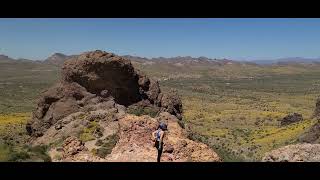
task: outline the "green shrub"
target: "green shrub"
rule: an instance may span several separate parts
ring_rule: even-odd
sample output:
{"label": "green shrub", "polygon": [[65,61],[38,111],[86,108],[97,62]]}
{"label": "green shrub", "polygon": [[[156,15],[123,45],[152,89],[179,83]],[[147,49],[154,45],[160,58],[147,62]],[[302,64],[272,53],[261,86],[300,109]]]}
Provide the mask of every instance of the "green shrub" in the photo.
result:
{"label": "green shrub", "polygon": [[81,134],[80,133],[79,139],[84,142],[90,141],[95,139],[95,137],[91,134],[93,133],[89,133],[85,132]]}
{"label": "green shrub", "polygon": [[156,108],[146,107],[144,108],[143,109],[143,114],[145,115],[149,115],[151,117],[156,117],[157,113],[158,115],[158,110]]}
{"label": "green shrub", "polygon": [[48,146],[42,145],[36,145],[38,146],[29,147],[29,151],[34,153],[41,154],[45,154],[47,152],[48,148]]}
{"label": "green shrub", "polygon": [[80,131],[78,137],[79,135],[79,139],[84,142],[90,141],[96,139],[93,134],[95,133],[97,129],[101,130],[102,129],[97,122],[93,121],[89,123],[87,127]]}
{"label": "green shrub", "polygon": [[[32,161],[39,160],[39,159],[46,162],[50,162],[51,160],[50,156],[47,153],[48,146],[36,146],[32,147],[28,146],[27,145],[17,149],[10,146],[4,147],[0,145],[0,159],[1,157],[0,161],[18,162],[21,161]],[[1,150],[2,149],[8,150],[6,151]],[[4,151],[5,153],[5,154],[3,153]]]}
{"label": "green shrub", "polygon": [[97,149],[93,148],[91,151],[91,152],[93,155],[97,155]]}
{"label": "green shrub", "polygon": [[50,162],[51,160],[50,156],[47,153],[49,147],[44,145],[34,146],[28,149],[28,152],[31,153],[32,158],[39,158],[43,160],[45,162]]}
{"label": "green shrub", "polygon": [[158,113],[158,109],[155,107],[149,107],[133,106],[129,106],[127,110],[128,115],[129,114],[133,114],[138,116],[145,115],[149,115],[151,117],[156,117],[156,116]]}
{"label": "green shrub", "polygon": [[12,151],[10,147],[8,145],[4,144],[1,143],[0,146],[0,162],[3,162],[8,161],[10,152]]}
{"label": "green shrub", "polygon": [[26,160],[30,158],[30,157],[29,153],[24,151],[19,151],[21,152],[14,152],[10,154],[8,161],[14,162]]}
{"label": "green shrub", "polygon": [[113,135],[106,137],[103,141],[103,145],[101,146],[108,148],[113,149],[114,145],[115,146],[119,139],[119,136],[117,134],[113,134]]}
{"label": "green shrub", "polygon": [[101,148],[97,149],[95,153],[98,156],[102,158],[103,158],[112,152],[112,150],[118,141],[119,140],[119,136],[116,134],[112,134],[114,135],[109,136],[102,140],[98,140],[96,146],[97,144],[101,146]]}
{"label": "green shrub", "polygon": [[129,106],[127,110],[128,115],[129,114],[133,114],[139,116],[141,116],[143,113],[143,108],[135,106]]}
{"label": "green shrub", "polygon": [[98,149],[97,150],[96,155],[102,158],[106,157],[106,156],[112,152],[112,149],[107,148],[103,147]]}
{"label": "green shrub", "polygon": [[95,144],[97,146],[102,146],[103,145],[103,141],[100,139],[98,139]]}

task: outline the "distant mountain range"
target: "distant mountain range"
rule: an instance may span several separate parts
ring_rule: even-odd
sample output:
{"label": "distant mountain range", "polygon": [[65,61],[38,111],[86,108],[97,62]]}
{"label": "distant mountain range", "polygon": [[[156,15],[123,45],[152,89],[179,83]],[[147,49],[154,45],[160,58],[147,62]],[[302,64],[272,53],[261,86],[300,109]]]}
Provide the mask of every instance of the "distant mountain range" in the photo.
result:
{"label": "distant mountain range", "polygon": [[63,65],[64,62],[68,59],[76,56],[77,55],[73,55],[69,56],[61,53],[55,53],[43,61],[44,62],[50,64],[59,66]]}
{"label": "distant mountain range", "polygon": [[76,55],[70,55],[72,56],[65,55],[61,53],[54,53],[54,54],[47,58],[43,60],[34,60],[19,58],[20,59],[15,59],[5,55],[1,55],[0,53],[0,63],[17,63],[21,62],[36,63],[49,64],[57,66],[61,66],[66,60],[75,56]]}
{"label": "distant mountain range", "polygon": [[[189,56],[182,56],[167,58],[162,57],[154,58],[147,58],[135,56],[125,55],[126,56],[121,56],[135,62],[148,64],[149,63],[165,63],[174,64],[178,66],[181,65],[205,64],[217,65],[232,64],[240,64],[241,62],[225,59],[212,59],[205,57],[199,57],[197,58]],[[78,56],[76,55],[67,55],[60,53],[54,53],[54,54],[47,58],[41,61],[36,61],[57,66],[61,66],[67,59]],[[21,61],[30,61],[32,60],[22,59],[14,59],[9,57],[5,55],[0,55],[0,61],[4,62]]]}
{"label": "distant mountain range", "polygon": [[284,58],[269,60],[256,60],[250,61],[258,64],[266,64],[264,65],[273,64],[283,65],[290,64],[305,64],[316,63],[320,63],[320,58],[312,58],[294,57],[290,57],[288,58]]}
{"label": "distant mountain range", "polygon": [[[320,63],[320,58],[307,58],[297,57],[285,58],[266,60],[260,60],[240,61],[224,59],[212,59],[205,57],[201,57],[181,56],[166,58],[165,57],[149,58],[141,57],[137,56],[125,55],[121,57],[127,58],[135,62],[147,64],[158,63],[167,63],[176,65],[176,66],[200,64],[205,65],[205,64],[212,65],[217,65],[219,66],[227,64],[246,64],[269,65],[278,65],[299,64],[309,64]],[[67,55],[60,53],[54,53],[49,57],[41,61],[37,60],[36,62],[40,62],[57,66],[61,66],[67,59],[78,56],[76,55]],[[24,61],[32,61],[27,59],[14,59],[9,57],[5,55],[0,55],[0,62]]]}
{"label": "distant mountain range", "polygon": [[166,58],[162,57],[154,58],[145,58],[136,56],[124,55],[126,56],[121,56],[136,62],[149,64],[152,63],[162,63],[173,64],[177,66],[190,65],[206,65],[204,64],[213,65],[217,65],[219,66],[227,64],[241,64],[241,62],[225,59],[212,59],[205,57],[199,57],[197,58],[189,56],[181,56]]}
{"label": "distant mountain range", "polygon": [[5,55],[1,55],[0,53],[0,62],[4,62],[11,61],[14,60],[9,57]]}
{"label": "distant mountain range", "polygon": [[38,62],[42,63],[42,61],[36,60],[22,59],[23,58],[15,59],[5,55],[1,55],[0,53],[0,63],[12,63],[21,62],[36,63],[40,63]]}

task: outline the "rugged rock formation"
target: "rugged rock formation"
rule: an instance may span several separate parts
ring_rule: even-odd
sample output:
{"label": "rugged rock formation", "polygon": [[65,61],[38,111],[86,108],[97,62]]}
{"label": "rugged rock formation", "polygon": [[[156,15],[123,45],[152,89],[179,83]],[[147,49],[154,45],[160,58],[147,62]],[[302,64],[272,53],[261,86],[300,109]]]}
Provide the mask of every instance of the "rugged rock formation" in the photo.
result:
{"label": "rugged rock formation", "polygon": [[70,82],[75,82],[85,88],[90,93],[99,95],[102,91],[107,90],[109,94],[113,96],[118,104],[129,105],[139,101],[143,99],[145,94],[149,87],[150,81],[147,77],[135,71],[129,60],[113,55],[115,54],[108,53],[101,51],[96,51],[83,54],[76,58],[66,61],[62,69],[62,74],[65,81]]}
{"label": "rugged rock formation", "polygon": [[318,97],[318,99],[316,101],[316,106],[314,112],[314,117],[318,118],[319,120],[320,116],[320,97]]}
{"label": "rugged rock formation", "polygon": [[292,113],[294,114],[290,114],[285,117],[281,120],[281,126],[284,126],[294,123],[301,121],[303,121],[303,118],[301,114],[297,113]]}
{"label": "rugged rock formation", "polygon": [[316,106],[314,112],[314,118],[317,118],[318,120],[312,127],[299,137],[299,142],[306,143],[320,143],[320,99],[319,97],[316,101]]}
{"label": "rugged rock formation", "polygon": [[134,69],[129,60],[122,58],[111,53],[100,51],[95,51],[82,54],[66,61],[62,69],[62,81],[43,93],[38,102],[37,109],[34,111],[32,120],[27,125],[27,130],[29,134],[35,137],[40,137],[49,128],[59,120],[74,112],[83,111],[94,108],[97,109],[96,105],[104,106],[103,102],[106,102],[113,98],[115,103],[126,106],[143,102],[144,106],[152,107],[160,112],[167,111],[181,119],[182,107],[180,98],[174,93],[162,93],[159,86],[158,82],[151,80],[140,72]]}
{"label": "rugged rock formation", "polygon": [[262,160],[262,161],[271,162],[319,162],[320,160],[320,144],[298,144],[294,145],[289,145],[272,151],[266,154]]}
{"label": "rugged rock formation", "polygon": [[313,125],[310,129],[299,137],[299,141],[305,143],[320,143],[320,123],[319,121]]}
{"label": "rugged rock formation", "polygon": [[[177,92],[173,91],[162,93],[158,82],[151,80],[140,72],[134,69],[129,60],[101,51],[95,51],[82,54],[66,61],[63,67],[61,81],[47,91],[43,92],[32,118],[26,126],[28,132],[31,136],[31,144],[36,145],[47,145],[51,147],[49,153],[53,161],[156,161],[157,152],[150,134],[157,128],[159,122],[164,121],[168,124],[168,130],[166,134],[162,161],[221,161],[217,154],[206,145],[188,139],[185,130],[179,126],[182,110],[182,104]],[[154,119],[147,115],[141,116],[140,109],[156,111]],[[139,113],[135,113],[134,108],[131,115],[127,111],[132,107],[138,107]],[[132,114],[140,114],[138,116]]]}
{"label": "rugged rock formation", "polygon": [[186,131],[179,126],[177,118],[167,113],[162,113],[157,119],[151,118],[148,116],[144,116],[140,117],[129,115],[119,120],[120,126],[120,139],[110,155],[105,158],[109,161],[156,161],[156,156],[157,152],[152,139],[151,134],[157,127],[159,121],[165,121],[168,126],[168,130],[164,139],[164,151],[161,160],[164,161],[221,161],[217,154],[206,145],[201,143],[197,143],[187,138]]}
{"label": "rugged rock formation", "polygon": [[[178,122],[179,120],[174,116],[165,112],[160,114],[158,118],[152,118],[149,116],[144,116],[126,115],[118,120],[118,126],[114,132],[110,132],[111,128],[107,129],[107,125],[101,137],[84,143],[75,137],[70,137],[66,139],[61,147],[52,148],[50,155],[53,161],[97,161],[120,162],[156,162],[157,151],[154,147],[154,142],[152,138],[151,133],[156,130],[160,121],[165,121],[168,125],[168,129],[164,141],[164,150],[160,161],[166,161],[170,162],[179,161],[221,161],[218,155],[205,144],[192,141],[187,138],[186,131],[179,126]],[[102,157],[98,153],[101,149],[105,149],[109,143],[105,141],[106,137],[114,136],[117,135],[119,139],[115,145],[113,143],[112,150]],[[43,139],[42,143],[47,143],[48,140]],[[54,138],[49,138],[49,141],[56,139]],[[62,151],[58,152],[60,148]]]}
{"label": "rugged rock formation", "polygon": [[89,152],[87,147],[84,144],[84,143],[77,138],[73,136],[70,136],[65,140],[62,148],[51,149],[50,153],[49,154],[53,160],[53,161],[60,162],[62,161],[67,162],[102,162],[107,161],[103,159],[93,155]]}

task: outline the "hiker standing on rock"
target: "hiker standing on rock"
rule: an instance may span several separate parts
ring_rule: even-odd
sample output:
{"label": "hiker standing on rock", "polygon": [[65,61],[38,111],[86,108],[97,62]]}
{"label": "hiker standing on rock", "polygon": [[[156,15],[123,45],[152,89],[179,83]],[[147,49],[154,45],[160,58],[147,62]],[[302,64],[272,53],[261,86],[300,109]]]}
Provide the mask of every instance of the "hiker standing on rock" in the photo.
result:
{"label": "hiker standing on rock", "polygon": [[166,124],[162,122],[159,126],[157,130],[152,133],[153,137],[155,140],[155,147],[156,147],[158,151],[157,162],[160,162],[161,155],[163,150],[163,140],[165,132],[164,132],[167,128]]}

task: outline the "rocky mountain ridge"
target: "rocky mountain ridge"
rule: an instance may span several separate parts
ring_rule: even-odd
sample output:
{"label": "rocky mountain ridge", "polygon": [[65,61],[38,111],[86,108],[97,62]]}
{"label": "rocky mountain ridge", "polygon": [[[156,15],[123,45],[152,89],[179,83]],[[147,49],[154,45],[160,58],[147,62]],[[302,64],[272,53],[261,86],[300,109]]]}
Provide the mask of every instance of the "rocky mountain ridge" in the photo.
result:
{"label": "rocky mountain ridge", "polygon": [[43,92],[39,99],[37,107],[33,113],[33,117],[28,123],[26,128],[31,138],[31,145],[47,145],[51,147],[49,153],[53,161],[156,161],[156,150],[153,146],[151,135],[159,123],[165,121],[168,125],[168,130],[166,134],[162,161],[221,161],[218,155],[205,144],[188,140],[186,131],[179,124],[182,112],[182,103],[176,91],[162,92],[158,82],[149,78],[134,68],[128,59],[106,52],[97,50],[92,52],[87,52],[67,60],[63,65],[61,80],[53,87]]}

